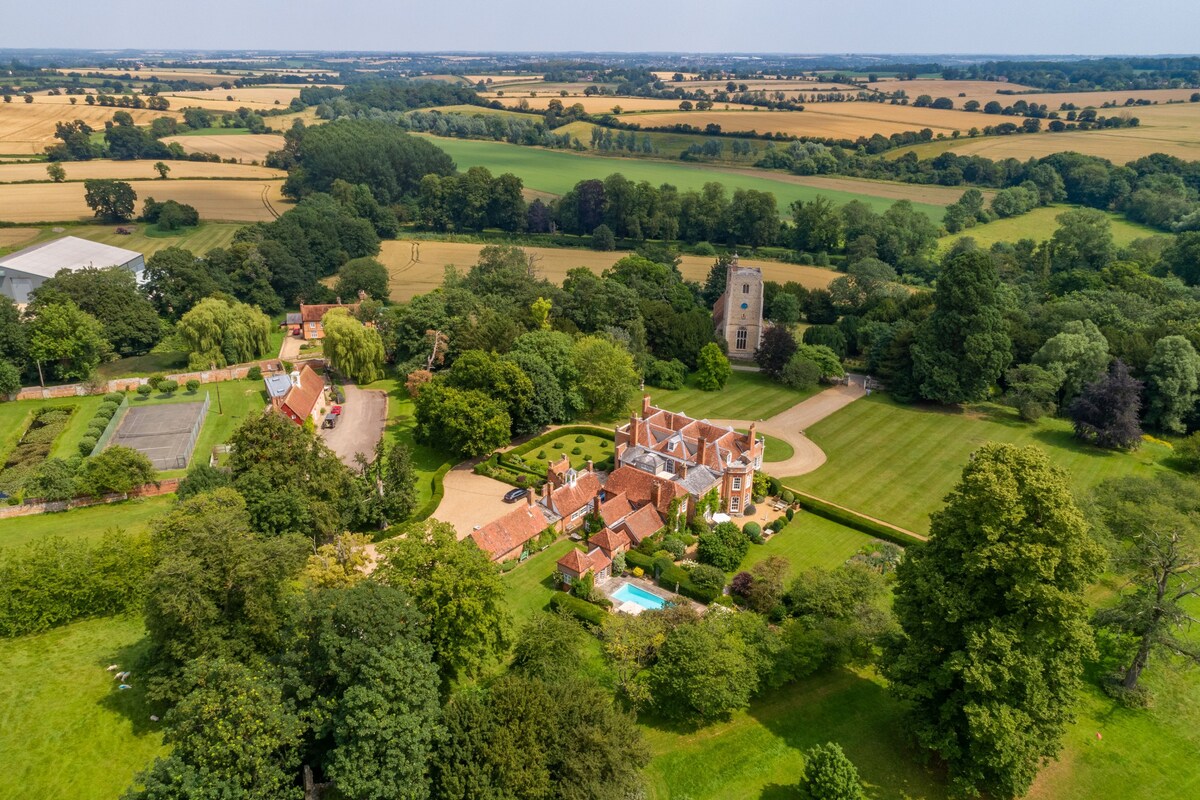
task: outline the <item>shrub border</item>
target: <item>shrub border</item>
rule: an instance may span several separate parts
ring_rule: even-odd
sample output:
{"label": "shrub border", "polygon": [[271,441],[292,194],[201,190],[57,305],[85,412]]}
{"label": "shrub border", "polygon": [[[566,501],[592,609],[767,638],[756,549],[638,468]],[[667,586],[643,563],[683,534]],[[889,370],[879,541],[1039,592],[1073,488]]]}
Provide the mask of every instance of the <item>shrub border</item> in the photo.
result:
{"label": "shrub border", "polygon": [[904,547],[924,544],[926,540],[918,535],[896,529],[883,524],[879,521],[795,489],[791,489],[796,496],[796,502],[806,511],[875,537]]}

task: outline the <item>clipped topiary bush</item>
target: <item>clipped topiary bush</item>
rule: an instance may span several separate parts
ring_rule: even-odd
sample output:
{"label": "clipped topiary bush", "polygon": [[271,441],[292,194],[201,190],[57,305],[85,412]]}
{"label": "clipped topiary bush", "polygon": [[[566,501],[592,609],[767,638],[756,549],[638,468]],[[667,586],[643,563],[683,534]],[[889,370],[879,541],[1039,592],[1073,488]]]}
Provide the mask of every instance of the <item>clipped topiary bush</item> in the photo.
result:
{"label": "clipped topiary bush", "polygon": [[745,507],[744,512],[747,515],[752,515],[756,514],[757,510],[755,505],[752,503]]}
{"label": "clipped topiary bush", "polygon": [[164,379],[159,382],[157,389],[165,395],[172,395],[178,388],[178,382],[172,379]]}
{"label": "clipped topiary bush", "polygon": [[609,442],[606,440],[602,440],[599,446],[603,449],[607,449],[609,446]]}
{"label": "clipped topiary bush", "polygon": [[154,391],[153,387],[148,384],[143,384],[138,386],[137,393],[143,400],[147,399]]}
{"label": "clipped topiary bush", "polygon": [[581,455],[582,453],[582,449],[577,446],[573,448],[572,447],[571,454],[576,455]]}
{"label": "clipped topiary bush", "polygon": [[564,448],[564,444],[561,442],[556,442],[551,446],[555,449],[559,449],[560,450]]}
{"label": "clipped topiary bush", "polygon": [[539,450],[536,457],[539,459],[544,459],[548,456],[547,455],[545,450]]}
{"label": "clipped topiary bush", "polygon": [[789,490],[784,490],[780,495],[780,499],[784,502],[789,504],[795,502],[795,496],[793,492]]}
{"label": "clipped topiary bush", "polygon": [[747,536],[752,538],[757,535],[761,535],[762,530],[760,525],[756,522],[747,522],[743,527],[743,531]]}
{"label": "clipped topiary bush", "polygon": [[114,413],[120,404],[106,401],[97,406],[97,414],[105,410],[111,414]]}
{"label": "clipped topiary bush", "polygon": [[785,514],[787,521],[792,521],[794,517],[795,511],[793,508],[790,507],[786,509]]}
{"label": "clipped topiary bush", "polygon": [[98,438],[91,436],[84,436],[80,441],[78,446],[80,454],[86,457],[91,454],[92,450],[95,448]]}
{"label": "clipped topiary bush", "polygon": [[582,443],[585,441],[585,437],[583,435],[579,435],[574,438],[575,443]]}
{"label": "clipped topiary bush", "polygon": [[251,380],[262,380],[262,369],[258,366],[253,366],[249,368],[247,374],[247,378]]}
{"label": "clipped topiary bush", "polygon": [[113,403],[114,405],[118,405],[124,400],[124,394],[121,392],[111,392],[104,395],[104,403]]}
{"label": "clipped topiary bush", "polygon": [[197,379],[193,378],[188,380],[185,385],[187,390],[189,394],[195,394],[201,386],[201,382]]}

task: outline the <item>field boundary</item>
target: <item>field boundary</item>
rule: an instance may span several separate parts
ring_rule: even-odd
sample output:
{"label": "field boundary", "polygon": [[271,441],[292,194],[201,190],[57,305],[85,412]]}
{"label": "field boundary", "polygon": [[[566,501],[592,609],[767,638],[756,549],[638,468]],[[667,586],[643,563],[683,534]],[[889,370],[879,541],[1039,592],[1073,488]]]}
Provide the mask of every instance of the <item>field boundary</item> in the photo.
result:
{"label": "field boundary", "polygon": [[800,490],[787,488],[792,492],[803,509],[817,515],[867,534],[904,546],[927,543],[929,537],[840,505]]}

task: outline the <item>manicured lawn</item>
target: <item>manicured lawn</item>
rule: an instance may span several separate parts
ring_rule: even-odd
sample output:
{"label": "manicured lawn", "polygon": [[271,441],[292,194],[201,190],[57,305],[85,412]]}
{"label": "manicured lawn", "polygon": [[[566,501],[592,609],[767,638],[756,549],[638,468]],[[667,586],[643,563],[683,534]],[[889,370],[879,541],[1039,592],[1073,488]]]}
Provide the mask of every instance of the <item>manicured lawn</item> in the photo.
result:
{"label": "manicured lawn", "polygon": [[861,548],[873,541],[872,537],[814,514],[798,511],[792,522],[762,545],[752,545],[738,570],[747,570],[755,564],[771,556],[782,556],[790,562],[793,576],[802,571],[814,567],[833,569],[843,564]]}
{"label": "manicured lawn", "polygon": [[81,622],[39,635],[0,641],[0,671],[7,677],[0,698],[0,799],[15,800],[26,798],[69,798],[73,800],[111,800],[121,795],[136,773],[164,751],[157,723],[151,723],[137,673],[128,682],[135,688],[118,692],[116,680],[104,668],[113,662],[129,669],[142,647],[144,628],[141,619],[115,618]]}
{"label": "manicured lawn", "polygon": [[[653,402],[657,407],[677,413],[684,413],[696,419],[727,419],[756,420],[769,418],[816,394],[819,388],[803,391],[790,389],[759,373],[735,371],[724,388],[714,392],[703,391],[695,386],[694,376],[689,376],[687,387],[679,390],[648,389]],[[640,397],[637,405],[640,410]]]}
{"label": "manicured lawn", "polygon": [[145,355],[128,357],[101,364],[96,371],[101,379],[108,379],[149,376],[155,372],[172,373],[186,370],[187,362],[187,353],[168,352],[166,353],[150,353]]}
{"label": "manicured lawn", "polygon": [[502,576],[509,610],[517,629],[536,612],[544,610],[555,591],[552,578],[557,561],[576,545],[569,540],[564,538],[520,564]]}
{"label": "manicured lawn", "polygon": [[898,405],[879,393],[855,402],[809,428],[806,434],[827,453],[828,462],[808,475],[783,480],[785,484],[917,532],[928,531],[928,514],[941,507],[943,499],[958,479],[970,453],[988,441],[1038,446],[1048,453],[1053,463],[1069,472],[1072,488],[1083,493],[1109,477],[1153,473],[1171,453],[1165,446],[1146,442],[1134,453],[1115,453],[1087,446],[1074,439],[1069,421],[1049,418],[1036,424],[1021,422],[1010,408],[988,405],[974,406],[962,412]]}
{"label": "manicured lawn", "polygon": [[[757,435],[765,440],[765,446],[763,458],[764,462],[775,462],[787,460],[794,455],[794,449],[791,444],[780,439],[763,434]],[[748,433],[748,429],[744,428],[737,428],[738,432]]]}
{"label": "manicured lawn", "polygon": [[[571,434],[558,437],[549,442],[531,447],[526,445],[515,450],[529,465],[537,467],[544,466],[546,461],[558,461],[565,453],[569,458],[573,468],[582,469],[590,458],[595,464],[613,456],[613,440],[586,434]],[[581,451],[577,454],[572,452],[577,448]]]}
{"label": "manicured lawn", "polygon": [[920,755],[907,748],[900,706],[888,696],[883,680],[870,670],[842,670],[822,675],[762,695],[747,712],[737,713],[730,720],[694,731],[646,724],[642,726],[654,757],[646,771],[649,797],[659,800],[722,800],[726,798],[758,798],[780,800],[797,796],[791,788],[798,782],[803,763],[802,750],[831,740],[840,744],[858,769],[871,797],[880,800],[931,799],[947,797],[937,773],[922,766]]}
{"label": "manicured lawn", "polygon": [[76,406],[76,410],[63,433],[59,436],[51,450],[51,457],[67,458],[78,453],[78,443],[87,431],[87,427],[99,405],[103,402],[102,396],[82,396],[45,400],[31,400],[15,402],[0,402],[0,464],[20,439],[34,412],[43,407]]}
{"label": "manicured lawn", "polygon": [[58,536],[69,540],[82,539],[90,540],[97,539],[110,529],[119,528],[131,533],[146,530],[152,520],[165,512],[176,498],[173,494],[141,498],[118,503],[79,508],[64,512],[0,519],[0,548],[21,546],[47,536]]}
{"label": "manicured lawn", "polygon": [[388,395],[388,416],[384,434],[386,442],[390,444],[402,443],[410,448],[414,464],[418,473],[418,504],[423,504],[431,499],[433,491],[431,481],[434,475],[441,467],[452,463],[451,457],[435,448],[416,443],[413,437],[415,425],[415,406],[402,381],[392,378],[386,378],[359,388],[385,391]]}

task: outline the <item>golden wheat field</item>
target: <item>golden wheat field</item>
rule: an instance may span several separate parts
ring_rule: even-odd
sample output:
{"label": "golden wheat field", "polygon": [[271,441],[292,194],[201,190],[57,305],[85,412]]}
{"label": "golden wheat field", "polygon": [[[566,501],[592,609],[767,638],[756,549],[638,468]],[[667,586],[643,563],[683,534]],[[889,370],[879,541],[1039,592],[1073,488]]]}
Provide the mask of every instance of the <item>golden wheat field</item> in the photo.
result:
{"label": "golden wheat field", "polygon": [[544,76],[540,74],[531,74],[527,75],[465,75],[461,77],[473,84],[477,84],[480,80],[486,82],[490,81],[490,85],[496,86],[514,83],[526,83],[534,81],[541,81]]}
{"label": "golden wheat field", "polygon": [[1139,127],[1129,128],[979,138],[955,143],[952,148],[955,153],[982,155],[992,159],[1011,158],[1023,159],[1042,157],[1056,152],[1072,151],[1102,157],[1121,164],[1158,152],[1189,160],[1200,160],[1200,103],[1188,103],[1115,110],[1109,113],[1128,113],[1140,120]]}
{"label": "golden wheat field", "polygon": [[[1013,92],[1038,92],[1036,88],[1005,81],[965,80],[948,80],[932,79],[905,81],[893,79],[885,79],[867,84],[870,89],[888,93],[902,89],[910,99],[927,94],[933,98],[948,97],[955,101],[955,105],[959,106],[967,100],[974,99],[982,101],[996,99],[1004,102],[1004,98],[995,98],[996,94],[1002,91]],[[1018,98],[1012,97],[1009,103]],[[959,93],[967,95],[960,98]]]}
{"label": "golden wheat field", "polygon": [[152,119],[162,116],[178,116],[173,112],[152,111],[145,109],[124,109],[86,105],[82,101],[74,106],[68,105],[66,96],[52,97],[39,97],[32,103],[17,102],[0,104],[0,154],[41,154],[47,146],[55,143],[54,134],[56,123],[69,120],[81,120],[96,129],[103,130],[105,122],[111,120],[115,112],[124,110],[131,114],[136,124],[148,124]]}
{"label": "golden wheat field", "polygon": [[244,162],[257,161],[262,162],[269,152],[281,149],[284,144],[283,136],[276,134],[217,134],[213,135],[177,136],[162,139],[166,143],[178,142],[187,152],[196,152],[213,153],[223,159],[234,158]]}
{"label": "golden wheat field", "polygon": [[161,96],[169,100],[173,109],[195,106],[222,112],[233,111],[243,107],[258,111],[270,110],[281,106],[286,107],[295,98],[299,96],[300,87],[279,87],[258,86],[246,88],[223,89],[219,88],[206,91],[188,91],[173,93],[162,93]]}
{"label": "golden wheat field", "polygon": [[885,135],[928,128],[935,133],[949,134],[954,130],[967,131],[971,126],[989,124],[978,114],[868,102],[813,103],[803,111],[730,111],[718,110],[628,115],[621,115],[624,119],[637,122],[645,127],[685,124],[702,128],[711,123],[719,124],[725,132],[754,131],[760,133],[777,132],[791,135],[848,138],[878,134]]}
{"label": "golden wheat field", "polygon": [[[754,79],[750,80],[732,80],[739,87],[745,85],[748,91],[762,91],[770,93],[780,91],[792,97],[797,93],[807,93],[831,91],[858,92],[860,87],[847,84],[841,84],[826,80],[788,79],[779,80],[769,79]],[[678,87],[687,90],[703,89],[708,92],[725,91],[729,80],[698,81],[686,80],[682,82],[667,82],[670,87]]]}
{"label": "golden wheat field", "polygon": [[264,117],[264,123],[267,129],[281,133],[291,128],[296,120],[300,120],[306,125],[323,124],[326,120],[318,118],[316,107],[310,107],[303,111],[273,116]]}
{"label": "golden wheat field", "polygon": [[147,67],[139,70],[111,67],[75,67],[68,69],[59,69],[58,72],[65,74],[76,72],[82,74],[94,73],[109,76],[118,77],[129,74],[133,80],[148,81],[153,75],[162,80],[186,80],[213,85],[218,85],[224,82],[232,82],[241,76],[263,74],[261,71],[243,70],[231,70],[226,74],[219,74],[210,69],[163,68]]}
{"label": "golden wheat field", "polygon": [[[413,260],[414,247],[412,241],[383,241],[379,260],[389,269],[391,300],[406,301],[417,295],[429,292],[441,285],[446,265],[454,265],[461,272],[467,272],[476,262],[484,244],[432,241],[420,241],[420,262]],[[534,258],[534,270],[541,276],[560,284],[570,269],[583,266],[599,273],[630,253],[624,251],[602,252],[580,249],[533,247],[524,247],[525,252]],[[743,258],[743,264],[761,267],[765,279],[777,281],[796,281],[809,288],[824,288],[838,276],[836,272],[815,267],[764,262]],[[686,279],[703,283],[715,258],[687,255],[683,259],[680,269]]]}
{"label": "golden wheat field", "polygon": [[0,248],[6,249],[19,246],[33,239],[40,231],[36,228],[27,228],[5,227],[0,229]]}
{"label": "golden wheat field", "polygon": [[[152,160],[112,161],[106,159],[80,162],[65,162],[60,165],[66,170],[66,181],[77,181],[89,179],[151,180],[160,179]],[[285,171],[250,165],[205,162],[173,161],[165,162],[170,169],[168,180],[160,181],[164,186],[177,179],[200,178],[266,179],[287,177]],[[45,163],[22,163],[18,164],[0,164],[0,184],[30,181],[49,181]]]}
{"label": "golden wheat field", "polygon": [[[622,112],[665,111],[678,110],[680,101],[672,99],[628,97],[568,95],[564,97],[555,92],[539,91],[537,97],[528,97],[528,91],[509,90],[504,96],[484,95],[490,99],[496,99],[509,108],[516,108],[524,101],[533,109],[543,110],[547,108],[551,100],[556,99],[568,107],[578,103],[582,105],[586,113],[602,113],[609,112],[615,107],[620,107]],[[735,104],[729,104],[730,109],[747,109],[751,107]]]}
{"label": "golden wheat field", "polygon": [[[166,181],[131,181],[137,196],[136,208],[139,213],[146,198],[152,197],[160,202],[170,199],[194,206],[205,221],[256,222],[270,220],[290,206],[280,195],[281,180],[222,181],[218,180],[170,180]],[[41,184],[11,184],[0,186],[0,221],[24,223],[89,219],[94,216],[84,201],[85,192],[83,183]]]}

